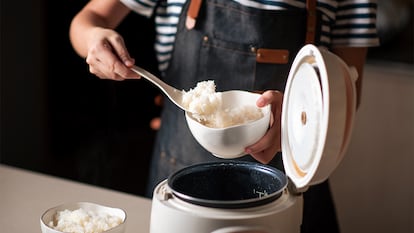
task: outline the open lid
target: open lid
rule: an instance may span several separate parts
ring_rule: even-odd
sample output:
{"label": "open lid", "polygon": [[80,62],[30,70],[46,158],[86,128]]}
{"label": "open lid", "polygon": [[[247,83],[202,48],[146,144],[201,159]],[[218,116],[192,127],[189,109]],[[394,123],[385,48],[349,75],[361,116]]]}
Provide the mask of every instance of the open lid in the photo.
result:
{"label": "open lid", "polygon": [[340,58],[326,50],[317,48],[313,45],[305,45],[298,53],[292,65],[285,89],[281,121],[282,141],[282,155],[286,173],[293,183],[298,191],[305,190],[308,186],[322,182],[326,180],[342,159],[350,138],[356,106],[356,93],[354,83],[357,77],[355,69],[348,67]]}

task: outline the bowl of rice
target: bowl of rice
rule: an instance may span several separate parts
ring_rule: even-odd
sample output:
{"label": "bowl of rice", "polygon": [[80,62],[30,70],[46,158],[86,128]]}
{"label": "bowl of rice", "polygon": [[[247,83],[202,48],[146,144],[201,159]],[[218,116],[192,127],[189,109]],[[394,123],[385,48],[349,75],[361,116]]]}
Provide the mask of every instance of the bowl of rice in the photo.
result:
{"label": "bowl of rice", "polygon": [[109,207],[89,202],[76,202],[74,203],[67,203],[49,209],[41,215],[40,222],[42,233],[120,233],[124,233],[126,225],[126,213],[123,209]]}
{"label": "bowl of rice", "polygon": [[230,159],[240,157],[246,154],[245,148],[255,143],[265,134],[269,127],[271,115],[270,105],[260,108],[256,106],[256,102],[261,94],[238,90],[233,90],[222,92],[216,92],[214,82],[212,81],[203,81],[198,83],[196,87],[185,93],[183,97],[183,104],[190,110],[185,113],[186,120],[191,133],[199,144],[214,155],[220,158]]}

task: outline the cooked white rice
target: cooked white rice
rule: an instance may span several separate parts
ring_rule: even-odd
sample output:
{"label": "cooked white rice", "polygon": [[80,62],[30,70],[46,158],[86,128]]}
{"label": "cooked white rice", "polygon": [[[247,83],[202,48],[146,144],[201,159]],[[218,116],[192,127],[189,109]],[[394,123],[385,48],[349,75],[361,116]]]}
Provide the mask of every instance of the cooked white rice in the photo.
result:
{"label": "cooked white rice", "polygon": [[107,230],[117,226],[122,223],[122,219],[116,216],[111,216],[105,213],[99,213],[92,211],[87,211],[81,208],[71,211],[66,209],[62,211],[57,212],[54,221],[51,221],[48,225],[52,228],[59,231],[71,233],[100,233]]}
{"label": "cooked white rice", "polygon": [[215,92],[216,86],[214,82],[210,80],[197,83],[196,87],[187,92],[183,91],[184,93],[182,101],[185,107],[189,109],[189,111],[193,113],[192,116],[201,123],[209,127],[216,128],[222,128],[242,124],[259,119],[264,116],[262,112],[258,107],[251,105],[247,105],[236,107],[229,109],[222,109],[222,92]]}

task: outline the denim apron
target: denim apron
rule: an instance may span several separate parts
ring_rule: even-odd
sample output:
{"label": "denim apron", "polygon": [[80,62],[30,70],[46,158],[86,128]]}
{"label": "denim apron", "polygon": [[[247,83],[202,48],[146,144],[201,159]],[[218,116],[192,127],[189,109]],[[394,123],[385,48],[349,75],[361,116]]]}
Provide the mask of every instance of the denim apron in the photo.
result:
{"label": "denim apron", "polygon": [[[163,81],[177,88],[187,91],[201,81],[214,80],[218,91],[224,91],[234,89],[253,91],[276,90],[284,91],[286,81],[290,67],[296,54],[305,43],[309,21],[306,9],[282,10],[261,10],[244,6],[229,0],[205,0],[197,7],[196,20],[192,29],[186,26],[190,4],[188,0],[181,14],[173,54]],[[184,116],[184,112],[168,100],[165,100],[161,117],[162,124],[157,135],[152,159],[147,193],[150,198],[156,185],[177,170],[190,165],[210,161],[220,161],[196,142],[189,130]],[[283,166],[280,155],[276,155],[270,164],[283,171]],[[327,199],[329,210],[323,210],[336,224],[335,211]],[[308,216],[318,216],[325,226],[329,220],[324,216],[316,215],[312,212],[321,208],[318,203]],[[314,221],[305,216],[303,227]],[[317,27],[313,38],[319,38],[320,31]],[[246,155],[241,160],[253,160],[252,156]],[[319,229],[305,227],[314,232],[323,232]],[[329,187],[322,188],[329,193],[325,196],[330,198]],[[335,229],[330,229],[326,232],[335,232]],[[309,209],[305,207],[304,213]],[[316,18],[320,19],[319,13]]]}

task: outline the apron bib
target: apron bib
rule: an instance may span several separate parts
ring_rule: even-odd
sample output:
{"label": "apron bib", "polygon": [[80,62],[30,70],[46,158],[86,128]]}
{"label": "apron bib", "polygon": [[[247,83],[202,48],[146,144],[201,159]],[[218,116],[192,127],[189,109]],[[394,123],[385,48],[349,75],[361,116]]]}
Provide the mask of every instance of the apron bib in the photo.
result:
{"label": "apron bib", "polygon": [[[271,89],[283,91],[290,68],[296,54],[305,43],[307,37],[318,38],[319,30],[306,30],[309,22],[313,22],[317,18],[315,14],[307,14],[306,9],[286,10],[261,10],[247,7],[230,0],[192,0],[198,3],[195,23],[191,29],[186,26],[187,12],[194,17],[188,10],[190,3],[185,5],[181,14],[172,58],[164,78],[165,82],[179,89],[188,90],[195,87],[198,82],[208,80],[214,80],[218,91],[224,91],[234,89],[253,91],[262,91]],[[157,135],[152,160],[148,191],[149,196],[154,187],[161,181],[177,170],[190,165],[203,162],[220,160],[204,149],[196,142],[189,130],[184,116],[184,112],[165,98],[161,119],[162,125]],[[271,163],[283,171],[281,156],[277,155]],[[252,160],[251,156],[244,156],[243,160]]]}

